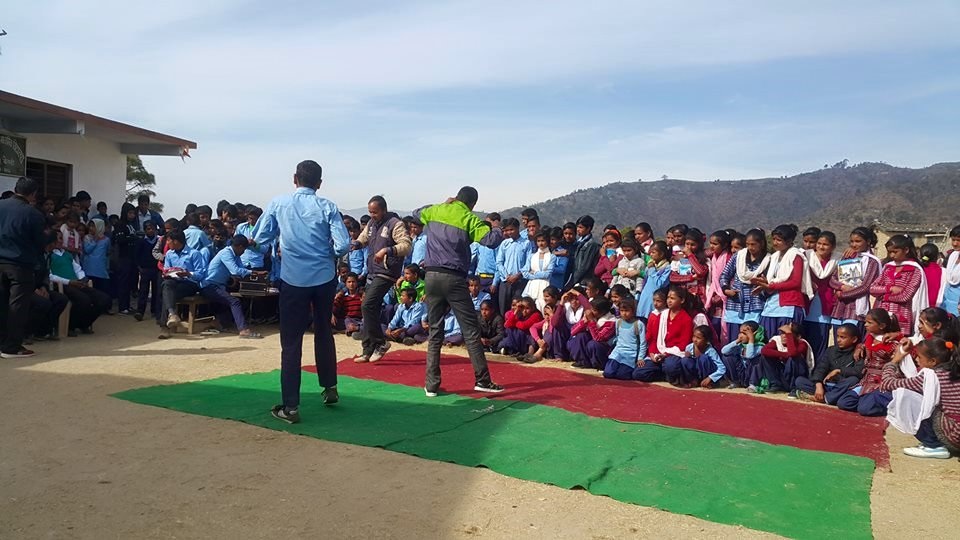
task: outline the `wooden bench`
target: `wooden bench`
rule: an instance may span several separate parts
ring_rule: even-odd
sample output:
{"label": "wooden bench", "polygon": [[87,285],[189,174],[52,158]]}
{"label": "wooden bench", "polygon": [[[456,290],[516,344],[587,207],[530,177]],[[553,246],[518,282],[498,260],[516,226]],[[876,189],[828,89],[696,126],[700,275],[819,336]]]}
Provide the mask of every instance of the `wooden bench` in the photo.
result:
{"label": "wooden bench", "polygon": [[215,318],[214,316],[197,317],[197,307],[203,305],[210,305],[209,301],[201,296],[197,295],[183,298],[177,302],[177,309],[179,313],[183,307],[187,309],[187,316],[186,321],[181,320],[180,324],[180,328],[186,330],[187,333],[191,335],[204,330],[210,327]]}

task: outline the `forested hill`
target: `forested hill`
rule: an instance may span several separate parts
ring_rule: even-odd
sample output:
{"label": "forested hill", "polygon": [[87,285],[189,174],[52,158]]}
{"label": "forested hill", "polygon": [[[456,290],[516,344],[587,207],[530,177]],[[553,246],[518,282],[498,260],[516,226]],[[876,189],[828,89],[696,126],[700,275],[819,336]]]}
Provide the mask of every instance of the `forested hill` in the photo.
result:
{"label": "forested hill", "polygon": [[[794,223],[800,226],[817,225],[839,231],[858,225],[870,225],[873,221],[960,224],[960,162],[942,163],[919,169],[900,168],[881,163],[864,163],[849,167],[843,162],[832,167],[790,177],[729,181],[689,181],[673,179],[627,183],[619,182],[596,188],[582,189],[566,195],[531,205],[536,208],[543,224],[558,225],[586,214],[594,216],[598,227],[611,223],[623,227],[647,220],[659,237],[668,226],[683,222],[707,231],[730,227],[742,230],[755,226],[770,228],[781,223]],[[504,217],[519,216],[522,207],[503,210]]]}

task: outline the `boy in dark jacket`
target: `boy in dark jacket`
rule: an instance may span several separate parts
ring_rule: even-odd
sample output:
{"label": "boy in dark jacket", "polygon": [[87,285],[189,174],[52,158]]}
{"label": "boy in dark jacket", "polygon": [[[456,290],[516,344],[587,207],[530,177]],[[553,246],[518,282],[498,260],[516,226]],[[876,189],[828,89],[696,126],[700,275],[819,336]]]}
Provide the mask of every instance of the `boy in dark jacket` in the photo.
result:
{"label": "boy in dark jacket", "polygon": [[853,355],[859,339],[859,330],[855,325],[847,323],[840,326],[836,336],[836,345],[828,348],[818,360],[809,378],[799,376],[794,383],[797,389],[797,398],[834,405],[843,394],[858,384],[863,374],[865,367],[865,360],[856,360]]}
{"label": "boy in dark jacket", "polygon": [[135,246],[135,262],[139,270],[140,279],[138,293],[137,312],[133,315],[138,321],[142,320],[145,314],[148,296],[150,297],[151,313],[155,315],[159,312],[159,304],[160,296],[157,289],[159,271],[156,260],[153,255],[153,251],[158,242],[157,227],[151,219],[144,223],[144,237],[139,239]]}

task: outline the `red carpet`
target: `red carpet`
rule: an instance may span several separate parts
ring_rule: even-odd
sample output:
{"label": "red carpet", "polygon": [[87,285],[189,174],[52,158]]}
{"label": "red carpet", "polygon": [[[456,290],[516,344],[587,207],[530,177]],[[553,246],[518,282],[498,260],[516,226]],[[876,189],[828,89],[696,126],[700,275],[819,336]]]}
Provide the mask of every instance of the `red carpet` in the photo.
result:
{"label": "red carpet", "polygon": [[[491,362],[490,367],[494,381],[505,386],[506,390],[498,395],[473,392],[474,378],[469,359],[444,355],[442,361],[443,391],[474,397],[488,397],[537,403],[593,416],[632,422],[643,422],[729,435],[778,445],[848,454],[871,458],[881,467],[889,464],[888,449],[884,439],[885,419],[864,417],[829,407],[762,398],[745,394],[699,390],[687,391],[636,382],[607,380],[562,368],[532,367],[518,364]],[[340,374],[418,387],[422,387],[424,379],[425,352],[412,350],[402,350],[388,354],[383,360],[373,364],[357,364],[348,359],[338,364]]]}

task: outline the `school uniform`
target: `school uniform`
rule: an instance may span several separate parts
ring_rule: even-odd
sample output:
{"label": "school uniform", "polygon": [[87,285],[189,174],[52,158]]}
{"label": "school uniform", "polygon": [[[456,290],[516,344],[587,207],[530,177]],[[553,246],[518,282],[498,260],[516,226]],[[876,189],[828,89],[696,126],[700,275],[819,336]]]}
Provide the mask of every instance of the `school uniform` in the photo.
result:
{"label": "school uniform", "polygon": [[207,233],[196,226],[192,225],[183,230],[186,241],[186,246],[194,250],[198,251],[213,244]]}
{"label": "school uniform", "polygon": [[[508,238],[501,243],[497,253],[497,271],[493,284],[498,290],[498,301],[501,314],[505,314],[510,308],[513,298],[521,293],[526,285],[526,279],[522,277],[522,272],[529,267],[529,258],[531,254],[528,240],[516,240]],[[521,274],[520,278],[512,284],[507,282],[506,277]]]}
{"label": "school uniform", "polygon": [[708,275],[704,306],[714,334],[719,344],[724,345],[735,338],[736,334],[729,334],[728,329],[723,320],[726,298],[720,279],[732,257],[731,253],[726,250],[717,255],[711,255],[708,260]]}
{"label": "school uniform", "polygon": [[765,301],[759,322],[767,336],[776,336],[781,326],[790,323],[801,325],[805,315],[805,310],[808,300],[813,294],[807,269],[805,255],[800,249],[792,247],[783,254],[775,253],[771,256],[766,276],[771,291],[764,293]]}
{"label": "school uniform", "polygon": [[162,298],[160,324],[165,323],[164,318],[175,310],[177,301],[183,298],[199,293],[207,269],[202,256],[199,251],[185,246],[179,251],[171,249],[165,254],[164,269],[180,268],[189,273],[188,277],[164,277],[161,286],[161,294]]}
{"label": "school uniform", "polygon": [[830,286],[830,279],[835,273],[836,262],[831,260],[824,261],[811,250],[808,254],[808,270],[814,294],[807,310],[802,325],[802,333],[805,339],[810,343],[813,355],[818,359],[823,356],[829,343],[829,337],[832,320],[832,313],[836,299],[833,290]]}
{"label": "school uniform", "polygon": [[952,380],[949,370],[943,369],[925,369],[910,377],[904,377],[901,366],[889,362],[883,368],[880,389],[885,392],[892,392],[898,390],[924,395],[925,377],[936,376],[939,389],[939,402],[933,408],[931,415],[919,423],[919,428],[915,436],[924,446],[931,448],[943,447],[955,454],[960,453],[960,381]]}
{"label": "school uniform", "polygon": [[768,342],[761,350],[760,362],[754,376],[751,377],[751,384],[758,387],[763,379],[767,379],[769,391],[774,392],[781,391],[788,392],[795,389],[795,383],[798,377],[807,377],[810,369],[809,365],[812,361],[812,355],[808,343],[794,335],[790,335],[789,339],[783,339],[783,336],[777,335]]}
{"label": "school uniform", "polygon": [[766,269],[769,262],[769,254],[758,260],[748,261],[749,254],[746,250],[742,250],[732,256],[724,268],[720,277],[720,285],[723,290],[736,292],[734,296],[726,296],[723,319],[727,329],[727,337],[734,340],[739,333],[739,329],[742,324],[749,321],[759,323],[765,300],[759,295],[753,293],[753,287],[749,282],[748,277],[762,274]]}
{"label": "school uniform", "polygon": [[455,315],[451,311],[443,318],[444,330],[444,335],[443,344],[448,345],[462,345],[464,341],[461,328]]}
{"label": "school uniform", "polygon": [[135,263],[138,268],[139,276],[139,281],[137,305],[137,311],[141,316],[145,313],[148,296],[150,299],[151,312],[155,314],[160,310],[160,295],[158,289],[158,281],[159,271],[152,253],[159,241],[159,237],[155,235],[151,238],[146,236],[138,240],[135,247]]}
{"label": "school uniform", "polygon": [[863,342],[867,353],[866,359],[863,363],[862,376],[837,399],[836,404],[842,410],[856,412],[863,416],[885,416],[887,412],[887,407],[892,399],[892,394],[888,391],[880,391],[883,366],[890,362],[899,342],[899,338],[889,343],[883,341],[883,336],[868,335]]}
{"label": "school uniform", "polygon": [[[562,290],[564,289],[566,275],[570,260],[569,254],[571,247],[562,245],[552,252],[556,260],[552,273],[549,279],[550,285]],[[557,253],[562,251],[562,255]]]}
{"label": "school uniform", "polygon": [[859,284],[845,292],[841,292],[843,285],[839,278],[839,269],[830,277],[829,286],[834,292],[835,301],[831,314],[831,322],[834,328],[834,335],[841,324],[848,323],[857,325],[862,337],[866,313],[870,310],[870,288],[879,276],[881,267],[879,259],[870,253],[862,253],[856,257],[859,261],[861,278]]}
{"label": "school uniform", "polygon": [[637,365],[638,360],[646,357],[647,349],[645,324],[636,318],[633,322],[618,320],[616,324],[616,342],[608,357],[603,373],[604,378],[624,380],[632,380],[634,371]]}
{"label": "school uniform", "polygon": [[653,356],[660,354],[670,354],[679,355],[692,341],[694,325],[692,317],[684,310],[678,311],[671,320],[669,310],[665,310],[659,313],[652,312],[646,325],[647,331],[648,357],[634,370],[633,379],[647,382],[664,381],[663,361],[654,363]]}
{"label": "school uniform", "polygon": [[399,304],[390,322],[387,326],[388,330],[404,329],[404,333],[401,340],[406,337],[421,338],[419,342],[425,342],[427,333],[422,325],[422,321],[426,318],[426,309],[423,303],[415,302],[409,305]]}
{"label": "school uniform", "polygon": [[757,343],[750,343],[742,344],[732,341],[724,346],[721,350],[721,356],[727,369],[727,375],[733,385],[739,387],[747,387],[750,383],[750,379],[751,375],[757,368],[759,361],[762,345]]}
{"label": "school uniform", "polygon": [[950,251],[947,257],[947,263],[944,272],[944,281],[942,299],[939,306],[955,317],[958,316],[958,304],[960,304],[960,251]]}
{"label": "school uniform", "polygon": [[479,312],[482,304],[485,301],[491,300],[490,294],[481,290],[476,297],[471,297],[474,305],[475,310]]}
{"label": "school uniform", "polygon": [[543,316],[538,312],[534,311],[531,315],[523,319],[516,317],[509,317],[504,321],[505,333],[505,337],[501,343],[501,348],[506,350],[507,354],[514,353],[526,353],[530,347],[535,345],[533,338],[530,331],[534,326],[543,323]]}
{"label": "school uniform", "polygon": [[[267,268],[267,256],[271,251],[271,244],[259,245],[251,242],[244,252],[241,256],[241,261],[244,267],[253,270],[261,270]],[[255,226],[245,222],[236,226],[235,235],[243,236],[252,239]]]}
{"label": "school uniform", "polygon": [[410,253],[405,261],[405,264],[415,264],[422,267],[426,258],[427,242],[427,232],[425,231],[419,235],[412,239],[412,247]]}
{"label": "school uniform", "polygon": [[231,247],[219,251],[209,263],[205,274],[201,282],[201,295],[212,303],[221,327],[230,327],[228,313],[232,314],[232,318],[238,330],[245,330],[247,326],[240,299],[229,294],[226,288],[232,277],[244,278],[251,275],[252,271],[243,267],[241,257],[236,254]]}
{"label": "school uniform", "polygon": [[[905,336],[913,335],[915,327],[915,317],[919,315],[919,311],[926,307],[927,300],[924,274],[922,268],[916,263],[909,261],[899,266],[889,262],[882,269],[879,277],[870,288],[870,293],[877,299],[874,308],[883,309],[896,316],[901,332]],[[892,287],[898,287],[902,290],[897,293],[890,292]],[[915,303],[918,309],[914,309]]]}
{"label": "school uniform", "polygon": [[571,328],[571,339],[569,343],[570,354],[576,367],[603,370],[608,358],[616,336],[616,320],[612,314],[606,314],[596,321],[589,321],[584,318]]}
{"label": "school uniform", "polygon": [[696,354],[694,346],[691,342],[683,351],[689,355],[679,356],[671,355],[666,357],[663,362],[663,372],[668,382],[677,385],[699,385],[705,378],[709,378],[715,384],[726,375],[726,367],[717,351],[712,345],[708,345],[706,350],[701,354]]}
{"label": "school uniform", "polygon": [[527,282],[521,294],[534,299],[538,310],[542,310],[545,303],[543,296],[544,290],[550,286],[549,279],[552,273],[556,263],[556,259],[549,250],[545,250],[541,251],[536,251],[530,256],[528,266],[523,272],[523,277]]}
{"label": "school uniform", "polygon": [[[855,346],[844,350],[836,346],[831,346],[817,360],[814,368],[809,377],[801,376],[796,379],[794,384],[797,389],[811,395],[816,392],[816,383],[823,383],[825,392],[824,397],[825,403],[832,405],[838,404],[841,397],[857,385],[863,375],[865,362],[854,359]],[[839,374],[834,380],[824,383],[824,379],[833,370],[840,370]]]}
{"label": "school uniform", "polygon": [[484,246],[477,242],[473,242],[470,247],[471,251],[471,273],[477,276],[480,281],[481,291],[488,292],[490,287],[493,283],[497,270],[497,250]]}
{"label": "school uniform", "polygon": [[547,353],[548,357],[568,362],[571,358],[568,345],[571,337],[570,332],[573,326],[582,319],[584,310],[582,305],[575,311],[569,302],[557,306],[551,319],[549,327],[545,333],[544,338],[548,348]]}
{"label": "school uniform", "polygon": [[494,312],[493,318],[488,320],[478,316],[480,335],[481,339],[490,339],[490,345],[484,348],[486,352],[500,351],[500,344],[505,336],[504,322],[502,317]]}
{"label": "school uniform", "polygon": [[[641,289],[637,297],[637,316],[642,319],[647,319],[653,310],[653,296],[656,291],[668,285],[671,271],[669,262],[663,261],[659,267],[647,267],[645,271],[645,279]],[[649,319],[647,326],[649,329]]]}
{"label": "school uniform", "polygon": [[93,281],[94,287],[112,297],[112,293],[109,272],[109,251],[111,242],[109,238],[105,237],[98,239],[94,239],[88,236],[84,241],[83,246],[84,257],[82,259],[83,269],[87,277]]}

